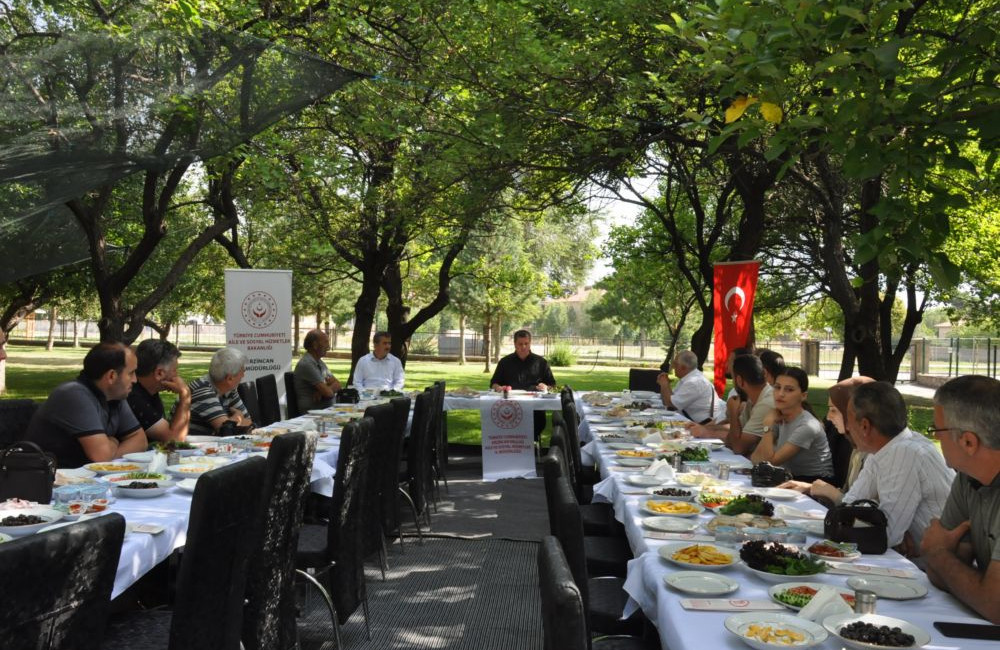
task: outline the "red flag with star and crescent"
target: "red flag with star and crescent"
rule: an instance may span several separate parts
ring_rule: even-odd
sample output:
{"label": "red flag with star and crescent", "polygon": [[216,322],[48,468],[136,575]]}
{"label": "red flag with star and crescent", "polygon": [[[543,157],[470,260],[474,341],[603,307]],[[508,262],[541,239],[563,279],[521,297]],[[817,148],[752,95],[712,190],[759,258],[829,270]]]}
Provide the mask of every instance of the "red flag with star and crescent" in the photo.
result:
{"label": "red flag with star and crescent", "polygon": [[713,290],[715,343],[714,348],[714,382],[720,396],[725,389],[726,381],[725,372],[729,351],[746,345],[750,331],[759,265],[757,261],[715,263],[714,268],[714,286]]}

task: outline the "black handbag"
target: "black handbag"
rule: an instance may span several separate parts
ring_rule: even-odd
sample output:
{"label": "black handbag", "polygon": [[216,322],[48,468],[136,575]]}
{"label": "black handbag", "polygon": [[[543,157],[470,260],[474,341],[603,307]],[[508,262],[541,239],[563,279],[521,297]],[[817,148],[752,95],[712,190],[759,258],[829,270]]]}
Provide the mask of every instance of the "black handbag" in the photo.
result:
{"label": "black handbag", "polygon": [[336,392],[335,397],[335,403],[345,403],[356,404],[360,402],[360,395],[357,389],[353,388],[344,388]]}
{"label": "black handbag", "polygon": [[848,504],[841,503],[829,509],[824,522],[824,536],[832,541],[856,543],[860,552],[868,554],[884,554],[888,548],[887,535],[887,516],[879,508],[876,502],[864,499]]}
{"label": "black handbag", "polygon": [[56,461],[54,456],[45,452],[33,442],[21,441],[10,445],[0,452],[0,501],[15,498],[47,504],[51,501],[56,471]]}
{"label": "black handbag", "polygon": [[751,485],[754,487],[775,487],[787,481],[792,480],[792,474],[784,468],[773,465],[765,461],[754,465],[751,471]]}

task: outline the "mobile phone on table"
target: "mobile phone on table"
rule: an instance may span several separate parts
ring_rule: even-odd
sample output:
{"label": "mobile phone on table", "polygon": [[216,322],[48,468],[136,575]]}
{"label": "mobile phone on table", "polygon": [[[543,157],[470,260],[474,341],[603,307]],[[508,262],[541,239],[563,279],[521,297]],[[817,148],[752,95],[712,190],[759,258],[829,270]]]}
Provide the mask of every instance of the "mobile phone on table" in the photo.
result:
{"label": "mobile phone on table", "polygon": [[1000,641],[1000,625],[980,624],[949,622],[934,622],[933,624],[944,636],[951,637],[988,640]]}

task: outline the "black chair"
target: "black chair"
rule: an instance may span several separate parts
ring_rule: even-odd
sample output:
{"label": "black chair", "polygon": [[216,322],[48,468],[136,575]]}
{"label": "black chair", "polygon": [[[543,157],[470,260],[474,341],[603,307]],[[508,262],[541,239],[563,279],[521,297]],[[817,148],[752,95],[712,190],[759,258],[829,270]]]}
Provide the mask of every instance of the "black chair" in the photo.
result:
{"label": "black chair", "polygon": [[435,501],[437,501],[438,481],[444,481],[445,493],[449,492],[446,471],[448,456],[447,422],[444,410],[444,400],[446,389],[446,381],[436,381],[431,388],[434,401],[432,408],[432,415],[430,427],[430,442],[432,446],[431,461],[432,473],[434,481]]}
{"label": "black chair", "polygon": [[[364,501],[364,488],[369,468],[369,448],[367,441],[373,434],[374,420],[367,417],[347,423],[343,428],[332,497],[330,501],[329,521],[327,525],[306,524],[301,527],[296,560],[297,573],[319,590],[328,606],[335,631],[337,647],[341,647],[338,624],[343,624],[360,604],[363,608],[369,641],[370,633],[362,554],[363,512],[368,505]],[[313,573],[320,574],[322,581],[314,577]]]}
{"label": "black chair", "polygon": [[400,493],[398,480],[406,436],[406,426],[410,413],[411,400],[407,397],[391,399],[390,403],[394,409],[394,418],[391,431],[392,437],[386,457],[379,460],[379,492],[382,533],[384,537],[398,535],[401,551],[403,547],[403,540],[399,502]]}
{"label": "black chair", "polygon": [[267,426],[282,419],[281,414],[277,388],[277,383],[274,375],[268,374],[256,379],[256,385],[261,419],[257,426]]}
{"label": "black chair", "polygon": [[544,641],[544,650],[575,650],[604,649],[637,650],[652,647],[638,638],[621,636],[589,638],[583,593],[576,582],[559,541],[553,535],[542,538],[537,557]]}
{"label": "black chair", "polygon": [[433,395],[428,389],[416,396],[409,436],[406,445],[406,467],[401,469],[398,478],[400,491],[411,507],[418,534],[422,542],[422,532],[420,526],[420,517],[424,518],[428,526],[430,525],[430,514],[428,504],[433,482],[431,474],[431,448],[428,441]]}
{"label": "black chair", "polygon": [[[565,459],[559,447],[552,447],[543,462],[543,474],[545,481],[547,504],[550,509],[549,515],[551,532],[556,533],[559,521],[557,511],[551,509],[557,504],[558,500],[568,496],[565,500],[572,505],[575,519],[580,522],[579,529],[588,573],[597,576],[616,576],[625,579],[627,571],[627,563],[634,558],[625,538],[614,536],[606,536],[584,535],[581,511],[576,501],[569,481],[565,473]],[[558,535],[565,546],[567,541]],[[575,533],[575,526],[569,529]]]}
{"label": "black chair", "polygon": [[[581,503],[577,496],[580,513],[583,520],[585,534],[596,536],[613,536],[624,537],[624,528],[615,519],[612,505],[607,503]],[[569,477],[570,484],[573,485],[572,445],[566,438],[564,425],[561,417],[554,417],[554,423],[550,449],[556,448],[561,452],[559,456],[561,475]]]}
{"label": "black chair", "polygon": [[311,469],[316,448],[316,437],[302,432],[295,432],[275,437],[269,449],[261,502],[263,514],[249,568],[243,623],[243,646],[249,650],[291,650],[298,647],[294,588],[295,570],[295,552],[303,516],[304,502],[309,490]]}
{"label": "black chair", "polygon": [[240,647],[247,572],[255,536],[251,533],[259,527],[261,485],[264,480],[267,462],[262,458],[254,457],[206,472],[199,477],[192,501],[186,542],[179,566],[175,603],[172,611],[147,611],[130,613],[113,622],[102,647],[112,650],[127,650],[133,648],[167,648],[171,650],[236,650]]}
{"label": "black chair", "polygon": [[661,371],[657,369],[629,368],[629,373],[628,386],[629,390],[647,391],[651,391],[658,394],[660,393],[660,387],[655,381]]}
{"label": "black chair", "polygon": [[31,419],[38,407],[32,399],[0,399],[0,449],[14,442],[22,440]]}
{"label": "black chair", "polygon": [[303,414],[299,407],[296,387],[293,372],[284,372],[284,383],[286,391],[286,406],[287,418],[291,419]]}
{"label": "black chair", "polygon": [[16,539],[0,545],[0,644],[6,650],[54,650],[65,648],[92,650],[99,648],[108,617],[111,595],[125,531],[125,519],[119,514],[113,513],[49,531]]}
{"label": "black chair", "polygon": [[398,456],[394,456],[393,464],[389,464],[392,448],[396,441],[396,408],[392,402],[367,407],[363,415],[374,420],[374,431],[367,440],[370,447],[368,479],[365,484],[365,500],[367,505],[363,512],[364,528],[362,547],[362,557],[367,558],[378,552],[384,581],[387,564],[385,541],[382,525],[382,492],[386,482],[391,482],[393,501],[398,495],[395,483],[398,467]]}
{"label": "black chair", "polygon": [[237,388],[240,398],[250,415],[252,421],[261,427],[261,416],[257,393],[256,384],[251,381],[239,383]]}

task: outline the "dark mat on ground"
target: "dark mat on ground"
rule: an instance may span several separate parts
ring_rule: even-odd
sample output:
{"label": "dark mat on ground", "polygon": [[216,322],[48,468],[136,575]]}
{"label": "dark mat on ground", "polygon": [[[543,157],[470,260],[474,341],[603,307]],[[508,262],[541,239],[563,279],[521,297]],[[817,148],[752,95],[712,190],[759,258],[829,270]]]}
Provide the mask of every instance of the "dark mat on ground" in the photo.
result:
{"label": "dark mat on ground", "polygon": [[[367,641],[361,608],[353,614],[341,630],[344,648],[375,648],[382,650],[425,648],[489,649],[494,648],[535,650],[542,647],[540,607],[538,598],[535,543],[495,539],[470,540],[427,538],[423,545],[407,543],[405,553],[400,554],[398,544],[390,551],[390,569],[386,581],[382,582],[379,570],[367,570],[372,640]],[[330,650],[335,647],[329,616],[321,600],[311,596],[299,626],[303,650]]]}

